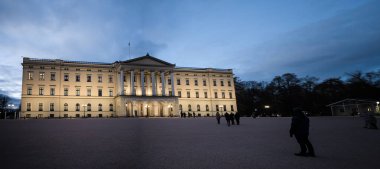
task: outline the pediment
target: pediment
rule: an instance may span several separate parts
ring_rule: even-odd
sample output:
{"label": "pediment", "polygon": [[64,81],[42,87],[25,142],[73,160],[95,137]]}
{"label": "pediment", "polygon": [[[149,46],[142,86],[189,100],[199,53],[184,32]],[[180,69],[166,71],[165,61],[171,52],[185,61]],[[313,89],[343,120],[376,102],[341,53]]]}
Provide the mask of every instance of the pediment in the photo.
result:
{"label": "pediment", "polygon": [[132,59],[122,62],[123,64],[130,65],[134,65],[151,66],[163,66],[174,67],[175,65],[159,59],[151,56],[148,54],[145,56],[144,56]]}

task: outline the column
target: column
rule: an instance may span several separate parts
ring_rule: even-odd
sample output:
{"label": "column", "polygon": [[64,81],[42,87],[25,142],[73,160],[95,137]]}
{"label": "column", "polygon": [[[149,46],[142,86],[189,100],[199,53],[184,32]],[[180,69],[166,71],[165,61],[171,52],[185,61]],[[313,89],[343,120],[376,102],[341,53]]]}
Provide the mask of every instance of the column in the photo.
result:
{"label": "column", "polygon": [[135,87],[134,82],[134,70],[129,71],[131,72],[131,86],[130,84],[131,88],[131,95],[135,95],[135,90],[134,85]]}
{"label": "column", "polygon": [[162,88],[162,96],[165,96],[165,78],[164,71],[162,71],[161,74]]}
{"label": "column", "polygon": [[142,96],[145,96],[145,89],[144,76],[144,70],[141,70],[141,84]]}
{"label": "column", "polygon": [[152,90],[152,95],[155,96],[156,96],[156,86],[155,73],[153,70],[151,73]]}
{"label": "column", "polygon": [[174,74],[172,70],[171,75],[171,84],[172,92],[172,96],[175,96],[175,93],[174,82],[175,84],[174,79]]}
{"label": "column", "polygon": [[120,81],[119,86],[120,84],[119,89],[119,93],[120,95],[124,95],[124,70],[121,70],[120,73],[120,79],[119,77]]}

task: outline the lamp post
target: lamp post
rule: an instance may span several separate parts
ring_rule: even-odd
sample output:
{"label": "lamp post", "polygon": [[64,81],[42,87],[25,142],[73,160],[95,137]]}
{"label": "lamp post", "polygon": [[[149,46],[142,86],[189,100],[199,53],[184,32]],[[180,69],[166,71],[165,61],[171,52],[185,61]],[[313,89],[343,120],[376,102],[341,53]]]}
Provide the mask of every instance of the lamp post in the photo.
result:
{"label": "lamp post", "polygon": [[126,109],[125,107],[126,113],[126,117],[128,117],[128,103],[125,103]]}
{"label": "lamp post", "polygon": [[270,106],[269,105],[265,105],[264,108],[266,111],[265,111],[267,115],[269,108],[270,110]]}
{"label": "lamp post", "polygon": [[379,113],[380,112],[379,108],[379,104],[380,102],[378,101],[375,103],[377,104],[376,107],[376,112]]}
{"label": "lamp post", "polygon": [[172,114],[172,107],[173,107],[171,103],[170,105],[168,105],[169,111],[169,115],[171,118]]}
{"label": "lamp post", "polygon": [[149,109],[150,106],[148,104],[144,107],[146,107],[146,117],[148,117],[149,111],[148,113]]}
{"label": "lamp post", "polygon": [[83,118],[85,118],[85,112],[87,105],[83,104],[82,107],[83,105],[84,115],[83,113]]}

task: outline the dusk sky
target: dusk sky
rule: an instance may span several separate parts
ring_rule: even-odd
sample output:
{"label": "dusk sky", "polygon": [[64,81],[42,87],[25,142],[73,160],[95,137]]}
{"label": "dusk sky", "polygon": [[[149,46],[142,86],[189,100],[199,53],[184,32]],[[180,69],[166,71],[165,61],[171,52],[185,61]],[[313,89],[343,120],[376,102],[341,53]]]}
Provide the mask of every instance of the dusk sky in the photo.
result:
{"label": "dusk sky", "polygon": [[322,78],[337,77],[356,70],[369,71],[380,69],[380,0],[298,0],[259,1],[249,0],[245,1],[233,0],[220,1],[196,0],[151,1],[143,0],[130,1],[124,0],[117,1],[105,0],[80,0],[46,1],[0,0],[0,92],[17,98],[21,98],[22,57],[107,62],[129,59],[128,52],[128,42],[131,42],[131,58],[142,56],[148,52],[153,56],[179,66],[192,67],[232,68],[236,76],[243,80],[270,81],[274,76],[289,72],[302,76],[314,76]]}

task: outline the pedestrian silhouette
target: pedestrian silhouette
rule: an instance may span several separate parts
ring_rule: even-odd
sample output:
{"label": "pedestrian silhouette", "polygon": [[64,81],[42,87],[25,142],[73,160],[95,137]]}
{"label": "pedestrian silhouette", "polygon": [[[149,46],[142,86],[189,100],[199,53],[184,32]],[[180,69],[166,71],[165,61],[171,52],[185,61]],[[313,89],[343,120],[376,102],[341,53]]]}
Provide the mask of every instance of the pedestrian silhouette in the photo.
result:
{"label": "pedestrian silhouette", "polygon": [[193,112],[193,118],[195,118],[195,112]]}
{"label": "pedestrian silhouette", "polygon": [[227,122],[227,125],[230,126],[230,115],[226,112],[224,115]]}
{"label": "pedestrian silhouette", "polygon": [[229,116],[230,116],[231,124],[234,125],[235,125],[234,116],[235,115],[231,112]]}
{"label": "pedestrian silhouette", "polygon": [[217,112],[216,115],[217,123],[220,124],[220,119],[221,117],[219,112]]}
{"label": "pedestrian silhouette", "polygon": [[315,154],[314,149],[311,143],[308,138],[309,134],[309,118],[304,114],[300,108],[296,108],[293,110],[293,114],[290,131],[289,132],[291,138],[294,135],[297,141],[300,146],[301,150],[299,153],[295,153],[296,156],[308,156],[315,157]]}
{"label": "pedestrian silhouette", "polygon": [[235,114],[235,116],[236,124],[239,125],[240,125],[240,115],[237,111]]}

